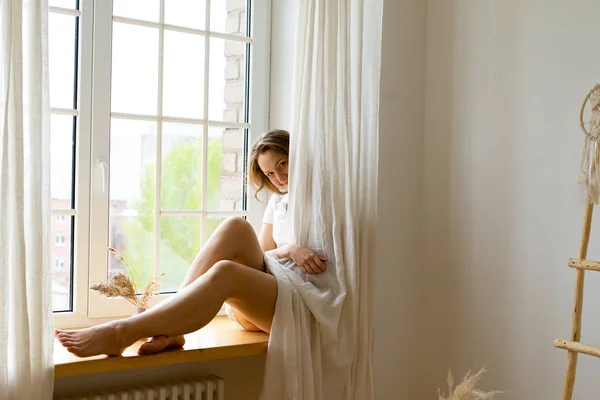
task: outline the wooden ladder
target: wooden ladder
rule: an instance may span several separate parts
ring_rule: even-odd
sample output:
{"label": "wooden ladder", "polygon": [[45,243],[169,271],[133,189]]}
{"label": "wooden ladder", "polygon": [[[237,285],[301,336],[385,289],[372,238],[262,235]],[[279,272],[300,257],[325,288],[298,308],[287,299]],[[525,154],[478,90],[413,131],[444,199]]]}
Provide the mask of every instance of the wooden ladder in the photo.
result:
{"label": "wooden ladder", "polygon": [[581,329],[581,317],[583,297],[585,270],[600,271],[600,262],[587,260],[586,259],[590,234],[594,204],[590,203],[586,207],[578,255],[578,258],[569,260],[569,266],[576,269],[574,305],[572,315],[572,326],[570,340],[555,339],[554,344],[555,347],[568,350],[567,365],[562,394],[562,400],[571,400],[572,396],[577,366],[578,354],[581,353],[597,357],[600,357],[600,346],[594,346],[580,343]]}

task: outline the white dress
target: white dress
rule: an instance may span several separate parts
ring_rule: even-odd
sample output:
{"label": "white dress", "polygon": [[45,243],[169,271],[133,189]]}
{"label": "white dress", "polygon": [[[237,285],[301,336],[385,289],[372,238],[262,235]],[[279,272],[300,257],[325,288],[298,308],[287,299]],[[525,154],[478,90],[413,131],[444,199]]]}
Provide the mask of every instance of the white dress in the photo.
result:
{"label": "white dress", "polygon": [[[275,193],[270,198],[265,211],[262,222],[268,224],[273,224],[273,229],[272,236],[277,248],[281,247],[289,243],[289,234],[288,197],[287,193],[282,195]],[[238,322],[230,305],[225,302],[225,311],[227,315],[240,329],[245,329]],[[271,257],[275,258],[275,250],[265,252],[265,257]]]}

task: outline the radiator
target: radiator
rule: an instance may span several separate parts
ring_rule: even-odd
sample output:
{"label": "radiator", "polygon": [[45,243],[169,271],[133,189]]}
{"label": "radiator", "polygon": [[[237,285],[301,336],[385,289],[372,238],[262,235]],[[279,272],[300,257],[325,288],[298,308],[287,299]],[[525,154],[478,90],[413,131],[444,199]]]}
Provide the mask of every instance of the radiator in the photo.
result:
{"label": "radiator", "polygon": [[184,382],[160,385],[154,385],[140,386],[115,390],[99,391],[87,394],[55,398],[55,400],[224,400],[224,380],[218,377],[212,376],[191,382]]}

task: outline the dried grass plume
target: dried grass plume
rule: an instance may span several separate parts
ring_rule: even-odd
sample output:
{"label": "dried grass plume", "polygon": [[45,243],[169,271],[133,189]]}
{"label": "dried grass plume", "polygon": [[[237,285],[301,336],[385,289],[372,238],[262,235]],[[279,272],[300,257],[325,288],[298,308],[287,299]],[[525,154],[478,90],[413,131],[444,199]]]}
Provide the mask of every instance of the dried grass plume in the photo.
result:
{"label": "dried grass plume", "polygon": [[112,252],[126,268],[128,275],[119,272],[112,275],[108,281],[92,285],[90,289],[98,292],[107,297],[122,297],[138,308],[147,308],[149,300],[159,288],[159,280],[164,274],[155,277],[146,284],[142,292],[138,294],[137,287],[130,272],[130,268],[125,259],[122,253],[112,247],[108,247],[108,251]]}
{"label": "dried grass plume", "polygon": [[458,386],[454,387],[454,379],[451,372],[449,371],[447,380],[448,388],[448,394],[442,394],[438,388],[438,392],[439,400],[494,400],[498,394],[502,392],[483,392],[475,388],[478,381],[485,370],[486,369],[482,369],[474,375],[469,371],[463,380]]}

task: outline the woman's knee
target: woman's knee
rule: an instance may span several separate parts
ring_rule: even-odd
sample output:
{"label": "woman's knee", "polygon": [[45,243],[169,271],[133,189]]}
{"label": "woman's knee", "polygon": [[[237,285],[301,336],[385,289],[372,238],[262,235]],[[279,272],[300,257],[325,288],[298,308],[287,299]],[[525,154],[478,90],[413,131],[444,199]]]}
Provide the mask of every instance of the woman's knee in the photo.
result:
{"label": "woman's knee", "polygon": [[210,270],[211,279],[217,282],[228,283],[239,268],[238,264],[232,261],[226,260],[223,260],[216,262]]}
{"label": "woman's knee", "polygon": [[230,228],[245,229],[246,229],[251,226],[250,225],[244,218],[240,217],[228,217],[223,221],[221,225],[226,226]]}
{"label": "woman's knee", "polygon": [[229,217],[223,221],[219,226],[219,230],[222,232],[227,232],[237,234],[249,232],[252,230],[252,226],[244,219],[240,217]]}
{"label": "woman's knee", "polygon": [[236,282],[239,282],[241,278],[241,269],[246,267],[235,262],[227,260],[222,260],[214,264],[207,273],[207,277],[210,281],[211,286],[220,289],[220,292],[224,294],[227,299],[236,291]]}

